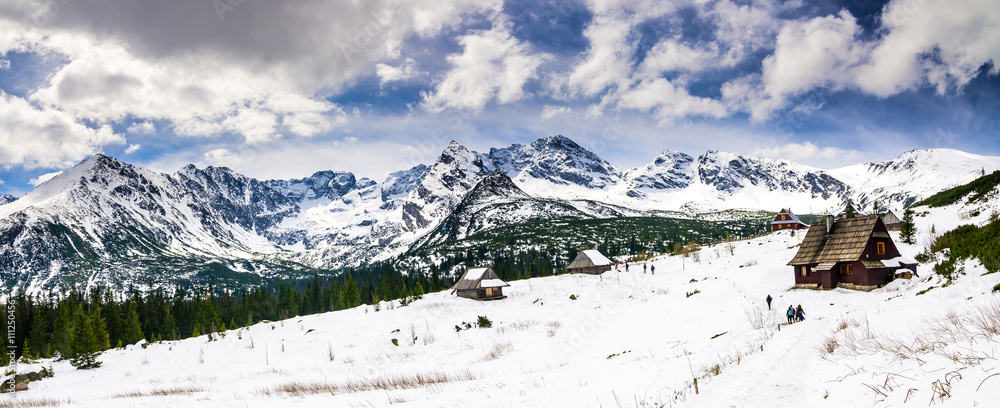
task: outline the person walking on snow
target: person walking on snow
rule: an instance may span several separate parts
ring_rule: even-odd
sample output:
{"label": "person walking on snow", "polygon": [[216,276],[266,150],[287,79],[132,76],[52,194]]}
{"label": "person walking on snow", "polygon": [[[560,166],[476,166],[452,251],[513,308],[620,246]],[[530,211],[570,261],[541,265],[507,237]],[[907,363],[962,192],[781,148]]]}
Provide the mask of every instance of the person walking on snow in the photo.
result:
{"label": "person walking on snow", "polygon": [[795,310],[793,306],[791,305],[790,305],[786,313],[787,317],[787,320],[789,324],[793,323],[793,319],[795,314]]}
{"label": "person walking on snow", "polygon": [[629,270],[629,265],[627,261],[625,263],[625,272],[628,272]]}
{"label": "person walking on snow", "polygon": [[771,310],[771,305],[773,298],[770,296],[772,295],[767,295],[766,300],[768,308],[768,310]]}
{"label": "person walking on snow", "polygon": [[797,309],[796,310],[796,320],[799,321],[803,321],[804,319],[804,311],[801,305],[798,305]]}
{"label": "person walking on snow", "polygon": [[644,262],[643,267],[643,273],[645,274],[647,270],[647,266]]}
{"label": "person walking on snow", "polygon": [[651,274],[655,274],[655,265],[651,265],[650,268],[650,270]]}

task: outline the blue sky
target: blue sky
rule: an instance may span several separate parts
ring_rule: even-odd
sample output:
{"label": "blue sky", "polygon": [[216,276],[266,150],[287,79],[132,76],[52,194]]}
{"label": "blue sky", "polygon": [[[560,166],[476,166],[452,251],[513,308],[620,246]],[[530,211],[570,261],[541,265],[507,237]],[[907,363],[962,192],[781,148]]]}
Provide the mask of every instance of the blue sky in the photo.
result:
{"label": "blue sky", "polygon": [[714,149],[790,160],[822,168],[891,159],[910,149],[949,148],[1000,156],[1000,3],[990,0],[807,1],[749,0],[620,1],[378,0],[362,2],[299,0],[277,2],[261,0],[118,0],[68,1],[6,0],[0,8],[0,192],[18,195],[92,154],[103,153],[160,171],[173,172],[185,164],[228,166],[258,179],[301,177],[323,169],[343,170],[380,180],[390,172],[433,161],[451,139],[479,151],[563,133],[624,169],[645,163],[667,148],[695,155]]}

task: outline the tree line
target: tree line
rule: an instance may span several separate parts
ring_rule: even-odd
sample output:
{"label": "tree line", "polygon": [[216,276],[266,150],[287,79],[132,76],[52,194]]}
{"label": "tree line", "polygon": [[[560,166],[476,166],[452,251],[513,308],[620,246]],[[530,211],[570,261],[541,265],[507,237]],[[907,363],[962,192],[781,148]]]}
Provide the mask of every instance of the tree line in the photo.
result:
{"label": "tree line", "polygon": [[[371,266],[347,272],[342,277],[326,279],[315,276],[300,290],[283,281],[275,287],[256,286],[240,291],[217,290],[212,287],[199,291],[177,289],[170,293],[163,290],[139,291],[133,288],[125,293],[113,293],[110,289],[96,288],[86,291],[76,289],[39,296],[20,294],[8,299],[8,307],[14,306],[13,344],[9,344],[9,336],[3,336],[2,345],[5,351],[13,346],[16,357],[42,358],[59,357],[71,359],[74,365],[80,368],[94,367],[101,364],[94,359],[101,351],[145,341],[179,340],[251,325],[266,320],[280,320],[298,316],[351,308],[364,304],[374,304],[383,300],[406,299],[422,296],[425,291],[436,291],[454,284],[449,279],[417,273],[405,275],[396,270],[390,263],[378,263]],[[11,362],[7,353],[0,353],[0,365],[5,366]]]}

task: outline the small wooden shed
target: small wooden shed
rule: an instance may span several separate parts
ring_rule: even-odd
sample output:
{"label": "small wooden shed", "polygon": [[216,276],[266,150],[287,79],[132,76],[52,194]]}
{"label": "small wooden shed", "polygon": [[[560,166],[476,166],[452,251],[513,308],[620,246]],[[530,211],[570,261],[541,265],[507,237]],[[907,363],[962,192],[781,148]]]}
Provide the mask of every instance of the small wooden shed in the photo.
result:
{"label": "small wooden shed", "polygon": [[599,274],[611,270],[613,266],[613,262],[596,250],[584,250],[579,253],[574,260],[572,260],[566,268],[568,273],[576,273]]}
{"label": "small wooden shed", "polygon": [[789,229],[796,230],[808,228],[808,225],[804,223],[788,209],[783,208],[775,217],[773,221],[771,222],[772,232],[780,230]]}
{"label": "small wooden shed", "polygon": [[453,293],[457,293],[459,297],[481,300],[491,300],[502,299],[506,297],[502,292],[502,287],[510,286],[508,283],[500,279],[496,273],[489,267],[480,267],[476,268],[467,268],[462,276],[453,287]]}
{"label": "small wooden shed", "polygon": [[882,215],[882,220],[886,227],[888,231],[901,231],[901,220],[891,210]]}

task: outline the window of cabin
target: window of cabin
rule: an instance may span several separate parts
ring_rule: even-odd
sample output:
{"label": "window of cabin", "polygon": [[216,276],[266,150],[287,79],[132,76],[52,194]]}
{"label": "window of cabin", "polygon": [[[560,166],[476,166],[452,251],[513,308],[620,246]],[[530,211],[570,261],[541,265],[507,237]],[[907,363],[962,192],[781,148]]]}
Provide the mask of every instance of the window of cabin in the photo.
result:
{"label": "window of cabin", "polygon": [[799,267],[801,276],[804,277],[808,276],[808,267]]}
{"label": "window of cabin", "polygon": [[883,242],[877,242],[877,253],[880,255],[884,255],[885,253],[885,243]]}
{"label": "window of cabin", "polygon": [[845,275],[851,275],[852,273],[852,264],[844,264],[840,266],[840,274]]}

